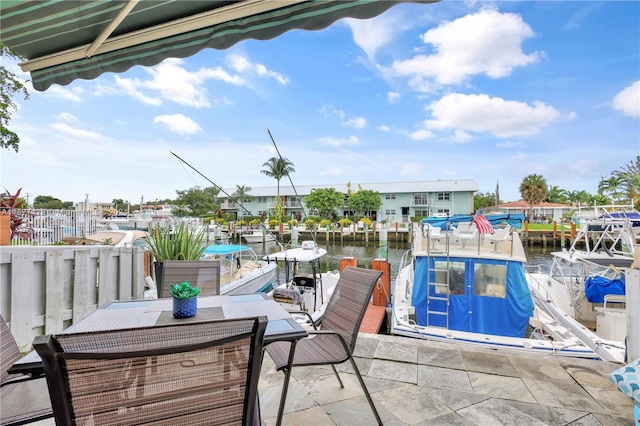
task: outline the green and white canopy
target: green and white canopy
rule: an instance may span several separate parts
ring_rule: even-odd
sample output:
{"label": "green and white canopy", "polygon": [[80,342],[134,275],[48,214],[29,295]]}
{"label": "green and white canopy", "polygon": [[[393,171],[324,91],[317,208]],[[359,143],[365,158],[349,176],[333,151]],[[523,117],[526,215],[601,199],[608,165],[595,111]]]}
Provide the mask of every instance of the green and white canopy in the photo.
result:
{"label": "green and white canopy", "polygon": [[319,30],[342,18],[349,17],[364,19],[379,15],[396,4],[405,2],[430,3],[437,0],[253,0],[230,1],[162,0],[117,0],[71,1],[51,0],[21,1],[1,0],[0,5],[0,41],[28,60],[20,64],[23,70],[30,72],[35,90],[44,90],[53,84],[66,85],[76,79],[93,79],[105,72],[122,72],[136,65],[152,66],[169,57],[186,58],[205,48],[225,49],[245,39],[272,39],[291,29]]}

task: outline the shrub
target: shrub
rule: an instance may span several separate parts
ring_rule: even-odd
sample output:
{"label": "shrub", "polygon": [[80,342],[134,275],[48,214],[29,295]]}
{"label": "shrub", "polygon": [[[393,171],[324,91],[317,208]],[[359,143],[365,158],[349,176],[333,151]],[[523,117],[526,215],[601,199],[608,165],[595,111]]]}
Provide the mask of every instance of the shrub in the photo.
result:
{"label": "shrub", "polygon": [[342,227],[347,227],[351,225],[352,225],[353,222],[349,219],[345,218],[341,219],[340,218],[339,222]]}

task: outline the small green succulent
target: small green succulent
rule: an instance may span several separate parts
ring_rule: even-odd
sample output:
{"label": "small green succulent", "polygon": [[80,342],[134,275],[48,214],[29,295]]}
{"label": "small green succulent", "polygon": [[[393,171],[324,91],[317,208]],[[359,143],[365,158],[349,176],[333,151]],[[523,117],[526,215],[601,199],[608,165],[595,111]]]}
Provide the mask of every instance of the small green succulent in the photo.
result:
{"label": "small green succulent", "polygon": [[170,292],[172,297],[180,299],[185,299],[198,296],[201,291],[196,287],[192,287],[189,282],[185,281],[180,283],[174,283],[170,284]]}

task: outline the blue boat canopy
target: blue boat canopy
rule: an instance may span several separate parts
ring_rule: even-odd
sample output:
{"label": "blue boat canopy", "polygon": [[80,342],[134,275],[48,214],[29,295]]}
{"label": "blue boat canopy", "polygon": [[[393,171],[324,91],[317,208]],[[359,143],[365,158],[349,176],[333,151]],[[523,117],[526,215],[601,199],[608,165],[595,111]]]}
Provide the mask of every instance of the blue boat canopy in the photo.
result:
{"label": "blue boat canopy", "polygon": [[[417,325],[443,327],[454,330],[512,337],[525,337],[529,320],[535,307],[527,284],[522,262],[488,259],[447,257],[417,257],[411,303],[415,308],[415,316]],[[442,269],[434,262],[439,262],[443,266],[456,263],[464,265],[462,270],[449,270],[451,276],[449,286],[451,292],[448,304],[442,292],[438,292],[438,285],[428,284],[437,280],[435,274]],[[496,293],[490,289],[481,271],[503,268],[505,287]]]}
{"label": "blue boat canopy", "polygon": [[242,245],[222,244],[216,245],[210,245],[205,249],[204,254],[213,255],[225,255],[247,251],[252,249],[250,247]]}
{"label": "blue boat canopy", "polygon": [[[456,225],[460,223],[467,223],[472,221],[475,215],[468,215],[458,214],[456,215],[447,217],[431,216],[423,219],[422,222],[443,229],[449,229],[452,225]],[[521,228],[525,218],[524,214],[518,213],[502,213],[496,214],[492,213],[484,215],[494,228],[502,222],[507,222],[512,228]]]}

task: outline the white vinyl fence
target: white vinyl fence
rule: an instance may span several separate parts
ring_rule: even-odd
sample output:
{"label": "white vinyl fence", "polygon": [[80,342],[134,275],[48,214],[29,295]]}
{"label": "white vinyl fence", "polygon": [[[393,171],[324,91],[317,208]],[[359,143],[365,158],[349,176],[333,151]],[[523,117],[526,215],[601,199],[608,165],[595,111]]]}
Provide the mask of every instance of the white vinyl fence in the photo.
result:
{"label": "white vinyl fence", "polygon": [[60,332],[104,303],[116,300],[138,300],[144,298],[145,259],[149,252],[139,247],[98,246],[0,246],[0,313],[10,325],[11,330],[23,352],[28,350],[35,336]]}
{"label": "white vinyl fence", "polygon": [[28,237],[26,239],[18,238],[13,239],[13,244],[36,245],[52,244],[62,241],[63,238],[70,237],[82,237],[96,232],[98,227],[98,221],[104,218],[97,216],[92,216],[82,211],[66,210],[36,209],[17,209],[13,212],[23,220],[18,230]]}

